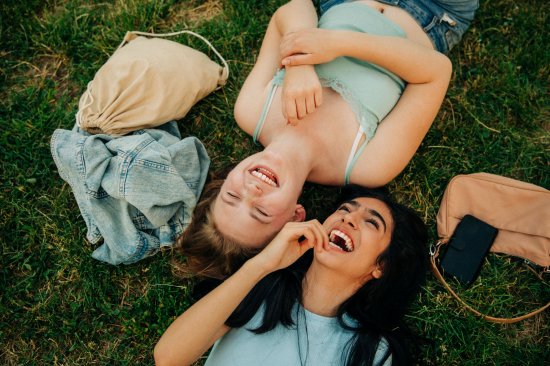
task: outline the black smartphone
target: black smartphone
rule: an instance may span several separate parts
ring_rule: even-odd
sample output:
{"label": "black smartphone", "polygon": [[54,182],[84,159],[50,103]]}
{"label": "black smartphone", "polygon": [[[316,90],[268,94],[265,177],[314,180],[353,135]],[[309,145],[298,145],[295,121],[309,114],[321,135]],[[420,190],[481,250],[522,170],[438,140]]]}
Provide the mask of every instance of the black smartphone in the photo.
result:
{"label": "black smartphone", "polygon": [[446,246],[447,248],[440,261],[441,267],[445,273],[452,275],[464,284],[469,285],[476,279],[479,274],[483,261],[489,250],[498,232],[498,229],[471,215],[465,215],[455,229],[449,242]]}

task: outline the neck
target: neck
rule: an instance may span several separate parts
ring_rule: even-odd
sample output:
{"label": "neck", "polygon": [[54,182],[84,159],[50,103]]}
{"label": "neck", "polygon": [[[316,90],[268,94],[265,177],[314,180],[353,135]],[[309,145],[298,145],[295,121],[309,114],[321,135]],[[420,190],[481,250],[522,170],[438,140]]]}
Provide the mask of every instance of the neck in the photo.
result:
{"label": "neck", "polygon": [[314,147],[315,143],[310,139],[304,138],[302,134],[298,134],[293,132],[291,126],[269,140],[265,146],[265,151],[273,151],[287,161],[291,163],[297,179],[305,182],[314,167],[316,154],[319,154]]}
{"label": "neck", "polygon": [[349,277],[342,276],[337,272],[329,269],[313,261],[310,267],[306,273],[303,282],[303,305],[307,310],[319,315],[330,317],[335,316],[340,305],[354,294],[362,285],[362,283],[350,282]]}

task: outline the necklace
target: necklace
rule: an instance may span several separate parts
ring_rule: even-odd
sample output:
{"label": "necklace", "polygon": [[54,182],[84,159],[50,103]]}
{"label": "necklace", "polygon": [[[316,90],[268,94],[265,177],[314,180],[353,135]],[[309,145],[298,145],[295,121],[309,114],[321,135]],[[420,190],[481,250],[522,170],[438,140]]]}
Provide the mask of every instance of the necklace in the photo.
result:
{"label": "necklace", "polygon": [[[307,328],[307,318],[305,313],[305,309],[298,303],[296,306],[296,328],[298,351],[298,355],[300,362],[300,366],[306,366],[308,357],[309,345],[308,333]],[[302,330],[301,323],[301,319],[303,319],[303,327],[305,331],[305,339],[300,335]],[[305,341],[305,358],[302,349],[302,342]]]}

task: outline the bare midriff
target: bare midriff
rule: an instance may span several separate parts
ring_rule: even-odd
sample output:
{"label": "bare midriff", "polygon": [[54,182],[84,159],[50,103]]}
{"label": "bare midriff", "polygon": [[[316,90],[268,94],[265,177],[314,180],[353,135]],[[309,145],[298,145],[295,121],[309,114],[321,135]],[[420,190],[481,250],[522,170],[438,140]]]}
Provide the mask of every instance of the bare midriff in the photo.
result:
{"label": "bare midriff", "polygon": [[407,38],[433,49],[434,47],[432,42],[428,36],[412,16],[406,11],[396,6],[389,5],[380,3],[380,2],[372,0],[357,0],[360,2],[377,10],[398,25],[405,31]]}

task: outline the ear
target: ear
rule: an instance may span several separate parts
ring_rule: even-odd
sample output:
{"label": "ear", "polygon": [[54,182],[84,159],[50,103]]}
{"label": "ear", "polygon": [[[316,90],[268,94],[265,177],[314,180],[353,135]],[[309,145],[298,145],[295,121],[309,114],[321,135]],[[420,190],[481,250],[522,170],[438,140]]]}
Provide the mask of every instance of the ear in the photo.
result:
{"label": "ear", "polygon": [[382,269],[379,267],[377,267],[372,273],[373,278],[379,279],[382,275]]}
{"label": "ear", "polygon": [[295,209],[293,217],[292,217],[291,221],[298,222],[302,222],[304,221],[306,217],[306,213],[305,209],[301,204],[297,204]]}

